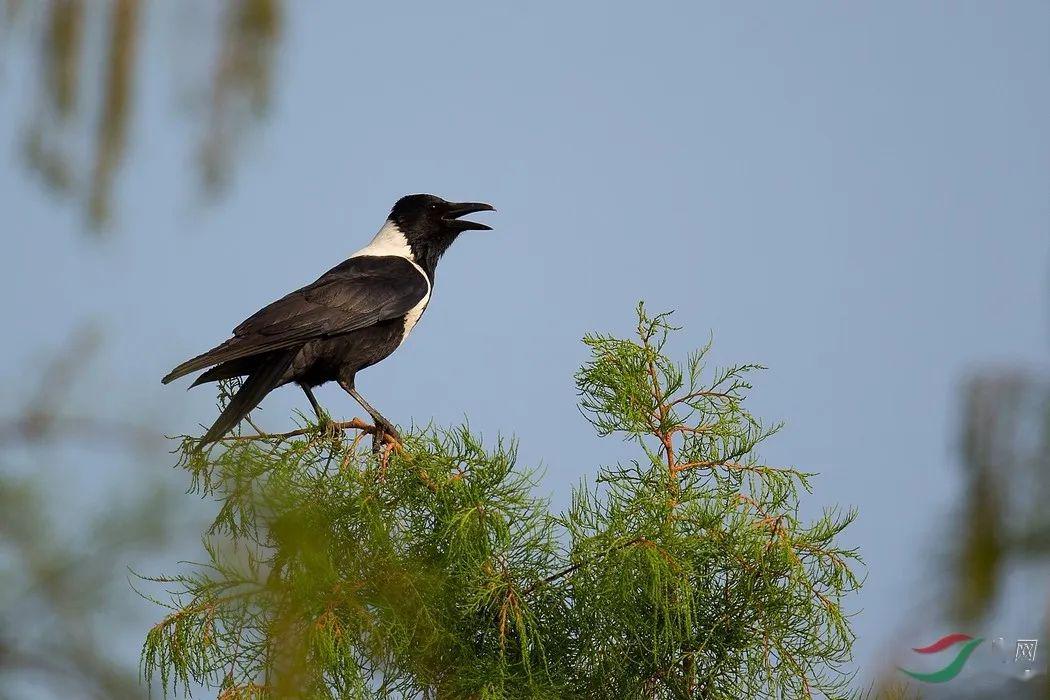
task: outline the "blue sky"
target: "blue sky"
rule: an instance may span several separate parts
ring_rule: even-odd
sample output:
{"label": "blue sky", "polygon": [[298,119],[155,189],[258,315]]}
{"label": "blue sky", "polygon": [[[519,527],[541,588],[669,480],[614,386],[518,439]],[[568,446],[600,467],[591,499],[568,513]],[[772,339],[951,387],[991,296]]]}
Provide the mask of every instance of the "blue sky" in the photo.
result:
{"label": "blue sky", "polygon": [[[416,190],[495,204],[494,232],[466,234],[440,264],[431,305],[409,342],[390,360],[358,377],[360,391],[397,423],[469,421],[486,435],[515,433],[525,464],[542,464],[554,503],[565,504],[570,484],[625,455],[623,444],[596,438],[576,410],[572,373],[586,355],[578,339],[589,330],[629,332],[634,302],[676,311],[682,352],[715,334],[715,362],[763,362],[751,408],[788,426],[763,452],[768,460],[822,473],[806,506],[856,505],[862,514],[845,539],[860,547],[869,567],[866,587],[855,599],[858,667],[868,674],[888,649],[917,645],[939,622],[921,615],[931,596],[916,589],[932,573],[960,485],[955,433],[958,383],[975,368],[1001,363],[1046,366],[1050,179],[1050,4],[1018,1],[1007,3],[524,3],[330,3],[295,6],[278,54],[275,102],[265,125],[250,135],[230,194],[215,206],[199,209],[189,170],[189,131],[171,79],[181,58],[210,49],[204,38],[172,40],[171,10],[150,7],[128,158],[118,185],[117,230],[99,246],[82,235],[79,212],[50,198],[20,167],[17,136],[34,94],[18,59],[5,61],[0,107],[0,199],[6,230],[0,292],[17,303],[0,356],[13,397],[30,390],[19,369],[62,340],[80,319],[98,319],[110,337],[88,383],[101,412],[151,415],[171,434],[213,418],[209,391],[160,386],[159,377],[179,361],[212,345],[255,308],[314,278],[370,239],[396,197]],[[262,422],[280,427],[291,408],[307,408],[300,392],[286,388],[265,401]],[[337,416],[359,412],[337,388],[324,388],[318,397]]]}

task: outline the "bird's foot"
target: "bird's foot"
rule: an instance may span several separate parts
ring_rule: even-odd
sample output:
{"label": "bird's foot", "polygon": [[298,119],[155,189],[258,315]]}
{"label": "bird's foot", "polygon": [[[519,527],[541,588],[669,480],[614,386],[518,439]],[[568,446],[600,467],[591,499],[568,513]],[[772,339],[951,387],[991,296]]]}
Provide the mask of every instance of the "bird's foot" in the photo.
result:
{"label": "bird's foot", "polygon": [[401,438],[395,427],[388,421],[379,416],[372,416],[375,423],[375,431],[373,434],[373,453],[380,454],[383,450],[384,446],[388,446],[392,449],[401,448]]}
{"label": "bird's foot", "polygon": [[403,447],[400,441],[400,437],[394,428],[388,422],[384,428],[378,425],[375,433],[373,433],[373,451],[377,455],[379,464],[379,477],[380,481],[385,481],[390,457],[394,452],[403,453]]}
{"label": "bird's foot", "polygon": [[325,414],[321,414],[318,418],[316,426],[317,428],[317,432],[326,437],[336,437],[342,433],[342,430],[336,427],[336,423],[329,417]]}

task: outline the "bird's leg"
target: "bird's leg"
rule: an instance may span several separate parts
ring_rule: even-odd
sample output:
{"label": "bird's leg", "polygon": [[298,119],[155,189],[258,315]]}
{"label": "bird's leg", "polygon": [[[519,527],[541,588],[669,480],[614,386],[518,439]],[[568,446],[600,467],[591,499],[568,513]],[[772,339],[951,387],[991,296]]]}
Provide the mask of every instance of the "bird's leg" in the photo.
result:
{"label": "bird's leg", "polygon": [[400,435],[394,427],[392,423],[386,419],[357,392],[352,382],[340,380],[340,386],[356,400],[370,415],[376,427],[376,431],[373,438],[373,451],[378,453],[383,443],[383,433],[397,442],[401,441]]}
{"label": "bird's leg", "polygon": [[322,408],[313,393],[310,387],[304,383],[299,384],[306,395],[318,419],[318,426],[324,431],[328,430],[331,424],[331,420]]}

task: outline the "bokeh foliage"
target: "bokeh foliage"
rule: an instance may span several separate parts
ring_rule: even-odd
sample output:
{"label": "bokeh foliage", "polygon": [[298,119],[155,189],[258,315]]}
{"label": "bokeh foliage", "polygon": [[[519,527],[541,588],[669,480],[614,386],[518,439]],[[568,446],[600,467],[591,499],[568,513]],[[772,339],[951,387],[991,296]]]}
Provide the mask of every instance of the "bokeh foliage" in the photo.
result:
{"label": "bokeh foliage", "polygon": [[594,485],[579,484],[565,513],[554,513],[539,495],[535,473],[518,465],[514,443],[500,440],[488,446],[467,427],[417,429],[405,434],[403,449],[378,457],[337,431],[311,430],[299,435],[234,435],[207,453],[195,452],[188,436],[181,451],[194,491],[215,499],[219,510],[203,541],[206,560],[175,576],[145,579],[142,587],[165,586],[169,613],[148,633],[142,656],[144,675],[168,692],[202,685],[223,697],[500,698],[588,697],[711,698],[842,696],[849,679],[843,671],[853,640],[842,599],[859,585],[853,571],[858,555],[834,542],[855,513],[830,510],[811,524],[801,521],[797,502],[813,476],[795,469],[763,465],[754,451],[778,426],[766,427],[743,407],[754,365],[704,372],[705,346],[679,365],[663,354],[672,327],[666,314],[650,316],[639,305],[637,337],[587,336],[591,358],[577,374],[581,408],[601,435],[620,434],[636,449],[636,460],[599,469]]}
{"label": "bokeh foliage", "polygon": [[[101,231],[112,222],[115,185],[134,135],[139,77],[146,52],[157,45],[147,31],[148,11],[183,12],[187,21],[169,23],[179,33],[178,44],[186,52],[210,54],[205,71],[193,80],[191,105],[204,107],[190,110],[201,124],[196,145],[198,170],[205,194],[216,195],[224,192],[245,134],[266,112],[271,101],[275,55],[282,34],[284,15],[281,0],[225,0],[219,3],[148,3],[144,0],[115,0],[101,3],[82,0],[43,0],[31,3],[8,0],[0,18],[0,33],[15,28],[28,34],[31,49],[40,52],[33,66],[37,93],[27,114],[21,140],[25,163],[53,193],[81,202],[90,231]],[[192,64],[190,53],[175,58],[178,65]],[[201,39],[212,33],[216,38],[212,44]]]}
{"label": "bokeh foliage", "polygon": [[[114,479],[104,470],[116,464],[138,467],[164,458],[165,440],[139,412],[132,422],[99,406],[96,393],[85,401],[87,376],[104,382],[93,358],[102,340],[96,328],[84,327],[42,367],[39,378],[21,366],[22,377],[8,377],[7,386],[38,378],[33,390],[23,397],[16,388],[8,392],[0,421],[0,698],[97,698],[101,700],[136,700],[145,694],[135,675],[134,640],[151,613],[148,604],[136,599],[128,589],[127,561],[164,561],[174,557],[182,540],[178,535],[200,529],[201,517],[177,497],[177,487],[163,470],[136,471],[132,479]],[[93,486],[102,486],[103,499],[82,496]]]}

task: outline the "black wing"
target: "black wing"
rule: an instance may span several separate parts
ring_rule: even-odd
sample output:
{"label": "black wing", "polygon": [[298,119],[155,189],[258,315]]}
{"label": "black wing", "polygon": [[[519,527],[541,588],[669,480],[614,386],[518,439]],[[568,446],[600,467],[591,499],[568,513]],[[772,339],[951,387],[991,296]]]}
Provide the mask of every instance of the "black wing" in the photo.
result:
{"label": "black wing", "polygon": [[224,362],[303,344],[310,340],[349,332],[404,315],[424,299],[429,289],[429,283],[424,274],[407,259],[397,256],[361,256],[348,259],[309,285],[289,294],[258,311],[234,329],[234,337],[215,348],[178,366],[161,381],[167,383],[186,374]]}

